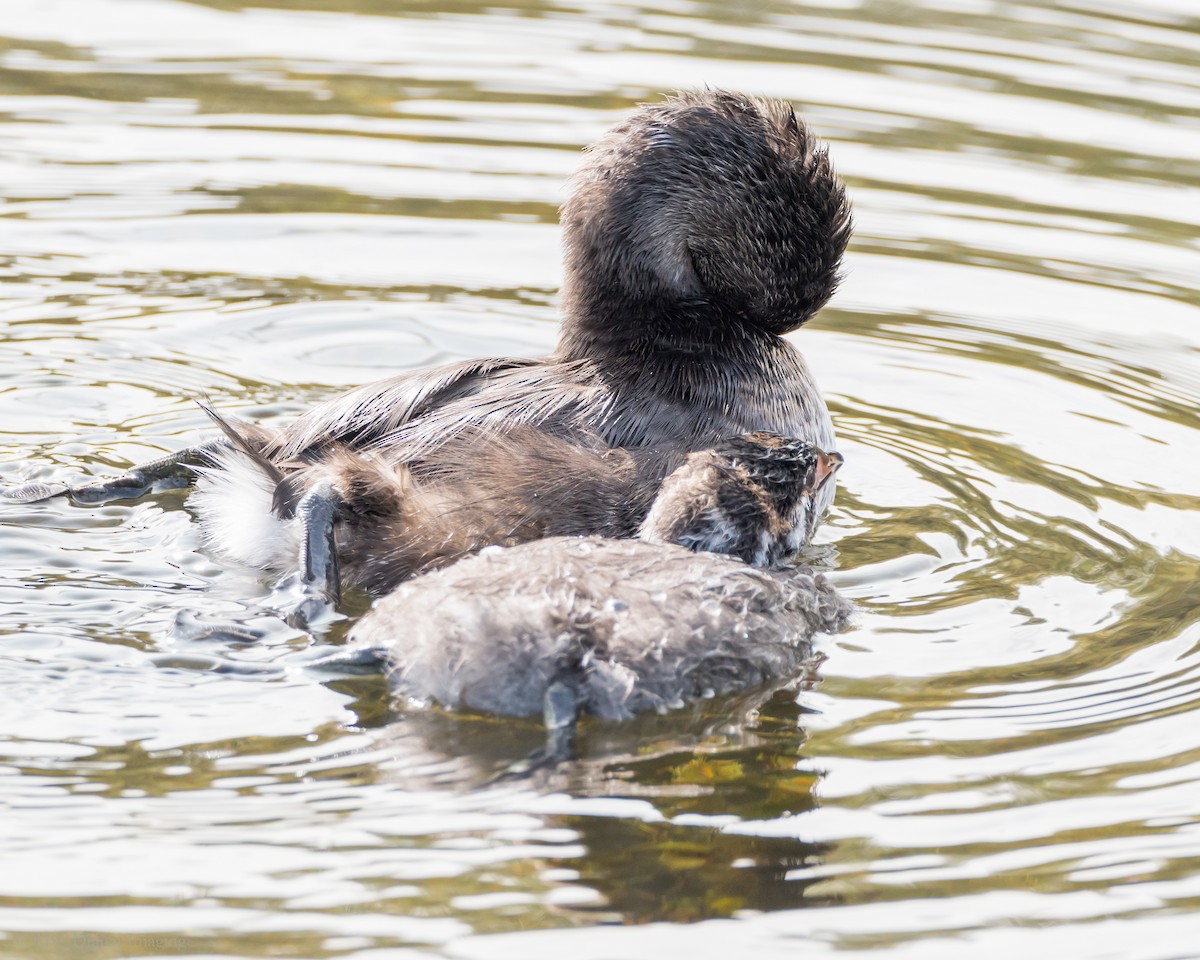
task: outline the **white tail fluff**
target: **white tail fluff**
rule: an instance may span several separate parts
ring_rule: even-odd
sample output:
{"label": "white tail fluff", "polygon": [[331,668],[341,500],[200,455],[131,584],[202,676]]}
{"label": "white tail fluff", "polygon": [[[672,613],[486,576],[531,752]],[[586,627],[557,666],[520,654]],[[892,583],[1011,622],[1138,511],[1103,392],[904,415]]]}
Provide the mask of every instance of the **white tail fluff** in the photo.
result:
{"label": "white tail fluff", "polygon": [[250,566],[275,572],[283,572],[295,568],[300,539],[295,520],[280,520],[272,510],[275,482],[244,453],[235,449],[221,451],[212,467],[197,468],[199,476],[195,492],[188,502],[198,513],[206,546],[222,556]]}

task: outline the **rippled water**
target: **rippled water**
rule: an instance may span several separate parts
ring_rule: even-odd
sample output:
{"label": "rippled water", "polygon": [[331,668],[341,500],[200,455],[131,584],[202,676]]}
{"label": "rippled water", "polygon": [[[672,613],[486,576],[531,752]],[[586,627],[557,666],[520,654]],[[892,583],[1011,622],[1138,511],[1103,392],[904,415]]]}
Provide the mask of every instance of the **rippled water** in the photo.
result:
{"label": "rippled water", "polygon": [[837,580],[863,607],[856,630],[827,640],[817,683],[586,732],[583,761],[557,783],[484,787],[488,774],[538,743],[537,726],[434,713],[391,714],[377,681],[264,680],[204,670],[213,657],[292,663],[311,643],[296,633],[241,649],[176,640],[168,628],[180,608],[224,617],[251,609],[264,584],[203,556],[182,494],[100,507],[6,506],[0,526],[0,955],[26,958],[160,956],[655,958],[680,951],[792,956],[1180,958],[1200,956],[1200,300],[1196,279],[1200,189],[1200,17],[1186,0],[1067,2],[634,3],[295,0],[4,0],[0,29],[0,481],[108,473],[208,435],[191,395],[260,419],[285,418],[348,385],[450,358],[545,351],[554,341],[558,203],[580,147],[639,102],[674,86],[712,84],[791,98],[828,139],[856,200],[858,228],[842,293],[797,339],[831,399],[847,462],[834,513],[820,537],[836,549]]}

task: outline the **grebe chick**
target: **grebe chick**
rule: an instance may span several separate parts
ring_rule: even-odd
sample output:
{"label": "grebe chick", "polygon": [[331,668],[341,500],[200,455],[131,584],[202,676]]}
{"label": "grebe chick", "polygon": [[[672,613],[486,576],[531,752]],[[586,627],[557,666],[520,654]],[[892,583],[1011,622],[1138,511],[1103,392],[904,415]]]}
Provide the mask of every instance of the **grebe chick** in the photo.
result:
{"label": "grebe chick", "polygon": [[[568,439],[581,432],[612,448],[669,450],[647,481],[652,491],[688,451],[705,449],[726,437],[757,431],[807,438],[825,450],[834,449],[830,414],[801,356],[783,336],[809,320],[833,294],[852,223],[846,195],[823,148],[787,103],[720,91],[686,92],[636,111],[590,147],[561,213],[565,252],[562,325],[556,352],[543,359],[484,359],[415,371],[359,388],[319,405],[280,431],[261,431],[257,449],[302,501],[306,493],[326,494],[327,460],[345,450],[367,453],[378,463],[404,465],[417,477],[437,471],[446,441],[531,424]],[[142,494],[153,487],[190,483],[194,463],[214,467],[203,474],[208,493],[199,512],[225,554],[253,566],[276,567],[285,561],[265,546],[288,540],[263,528],[287,520],[271,509],[273,490],[233,447],[220,440],[69,492],[81,501]],[[579,489],[576,478],[538,471],[538,495],[561,499],[557,488]],[[9,492],[11,499],[40,499],[56,491],[36,482]],[[832,482],[820,494],[822,508],[833,498]]]}
{"label": "grebe chick", "polygon": [[666,710],[696,699],[737,690],[789,676],[809,657],[812,634],[844,627],[852,608],[819,573],[797,567],[765,571],[728,556],[687,550],[716,548],[746,559],[761,558],[765,545],[791,522],[787,514],[816,496],[841,462],[804,443],[761,434],[732,441],[718,450],[693,454],[665,483],[636,540],[553,538],[484,552],[405,583],[381,600],[350,632],[351,647],[330,662],[382,661],[393,694],[401,698],[511,715],[546,714],[548,740],[544,758],[555,762],[573,755],[573,728],[580,711],[615,721],[649,709]]}
{"label": "grebe chick", "polygon": [[[262,450],[269,439],[254,425],[228,419],[207,410],[232,443],[221,468],[198,467],[202,479],[190,503],[201,516],[205,545],[219,554],[229,541],[247,540],[258,544],[252,565],[276,574],[301,573],[284,581],[300,591],[290,616],[301,627],[327,603],[337,601],[344,582],[380,596],[410,577],[436,569],[493,545],[510,545],[550,536],[597,534],[620,538],[635,536],[656,492],[659,449],[632,451],[606,448],[596,439],[575,435],[570,441],[534,426],[518,426],[502,433],[463,432],[442,444],[435,469],[425,469],[417,479],[409,465],[339,444],[326,450],[319,461],[302,471],[281,472]],[[259,483],[270,510],[238,518],[219,509],[227,487],[245,482]]]}
{"label": "grebe chick", "polygon": [[[237,470],[256,475],[271,503],[272,517],[246,516],[240,529],[203,524],[209,546],[219,549],[223,537],[257,537],[262,552],[258,566],[286,575],[299,567],[299,576],[288,578],[280,599],[295,626],[308,626],[314,616],[339,597],[343,581],[382,595],[412,576],[442,567],[491,545],[507,546],[547,537],[597,535],[613,538],[637,536],[737,556],[764,567],[799,549],[808,539],[819,517],[819,498],[841,463],[840,456],[763,433],[731,438],[711,449],[686,455],[685,465],[660,485],[656,479],[673,452],[659,448],[611,449],[579,434],[569,440],[533,426],[520,426],[502,434],[460,435],[442,446],[436,471],[426,469],[418,479],[408,466],[346,448],[331,449],[298,486],[296,473],[283,475],[261,451],[262,438],[254,425],[230,421],[209,410],[241,460]],[[214,485],[230,482],[235,475],[227,468],[205,478],[192,503],[203,514]],[[688,530],[703,531],[703,542],[686,539]],[[685,533],[663,538],[659,531],[679,529]],[[704,518],[725,516],[723,524]],[[754,537],[742,528],[753,524]]]}

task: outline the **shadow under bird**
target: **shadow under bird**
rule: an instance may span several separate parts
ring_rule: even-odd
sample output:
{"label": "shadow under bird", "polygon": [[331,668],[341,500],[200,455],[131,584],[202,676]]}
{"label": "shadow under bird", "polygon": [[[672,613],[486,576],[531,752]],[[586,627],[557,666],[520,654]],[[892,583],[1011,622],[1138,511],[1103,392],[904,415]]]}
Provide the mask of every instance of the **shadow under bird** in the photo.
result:
{"label": "shadow under bird", "polygon": [[[787,103],[721,91],[688,92],[639,109],[589,148],[561,214],[565,251],[562,328],[557,349],[547,358],[487,358],[411,372],[359,388],[319,405],[282,429],[236,427],[241,443],[224,436],[110,479],[65,490],[35,482],[7,491],[8,499],[30,501],[66,493],[80,503],[140,495],[154,489],[200,482],[197,509],[207,541],[216,552],[263,570],[286,573],[306,564],[312,541],[336,524],[340,537],[328,543],[346,581],[382,594],[425,564],[385,562],[360,547],[374,530],[374,518],[345,508],[355,492],[339,481],[338,465],[345,454],[368,454],[381,468],[407,471],[417,481],[450,474],[488,494],[495,486],[520,490],[530,505],[540,497],[562,505],[555,526],[505,529],[495,523],[463,539],[470,545],[562,533],[633,536],[665,477],[691,452],[754,430],[806,438],[826,450],[835,446],[830,415],[802,357],[783,336],[809,320],[833,294],[852,225],[848,200],[824,150]],[[627,509],[597,516],[569,459],[548,470],[519,457],[507,465],[469,455],[476,438],[508,433],[517,445],[526,425],[587,449],[626,449],[636,460]],[[833,497],[832,481],[819,494],[822,509]],[[792,531],[793,547],[812,530]]]}
{"label": "shadow under bird", "polygon": [[756,568],[775,564],[786,555],[786,532],[800,522],[843,461],[807,443],[760,433],[727,440],[712,450],[694,453],[666,479],[635,540],[554,537],[508,548],[492,547],[443,569],[409,580],[381,599],[350,631],[350,647],[322,663],[334,667],[382,667],[395,697],[510,715],[544,714],[547,730],[547,746],[511,772],[519,773],[574,757],[574,730],[581,712],[616,721],[645,710],[668,710],[700,698],[736,691],[793,675],[810,655],[812,634],[840,630],[853,609],[821,575],[803,567]]}

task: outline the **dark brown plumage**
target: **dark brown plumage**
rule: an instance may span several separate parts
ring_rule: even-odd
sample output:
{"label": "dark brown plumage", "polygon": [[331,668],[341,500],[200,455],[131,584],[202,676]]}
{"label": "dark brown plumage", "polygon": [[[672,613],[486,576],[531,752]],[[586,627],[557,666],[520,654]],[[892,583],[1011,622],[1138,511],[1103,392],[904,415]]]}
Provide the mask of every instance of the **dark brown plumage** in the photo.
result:
{"label": "dark brown plumage", "polygon": [[259,547],[283,546],[275,558],[259,558],[258,565],[284,572],[293,568],[304,533],[297,511],[305,487],[324,486],[337,504],[336,540],[341,579],[380,595],[412,576],[447,565],[490,545],[509,546],[546,537],[595,535],[681,544],[691,549],[727,553],[757,566],[770,566],[793,552],[806,540],[816,522],[819,494],[841,464],[841,456],[825,453],[809,444],[762,433],[726,439],[709,450],[690,453],[659,487],[652,487],[645,474],[657,475],[669,457],[661,448],[612,449],[578,436],[568,440],[535,427],[523,426],[502,434],[465,434],[443,444],[436,462],[417,477],[408,465],[344,447],[327,450],[319,462],[299,473],[282,473],[262,450],[271,440],[255,425],[232,423],[209,411],[233,442],[228,462],[197,494],[197,506],[204,512],[213,486],[230,479],[243,467],[261,474],[263,492],[272,492],[270,512],[283,536],[260,538]]}
{"label": "dark brown plumage", "polygon": [[[799,353],[779,336],[807,321],[831,296],[850,229],[849,204],[824,152],[787,104],[717,91],[685,94],[641,109],[591,147],[561,215],[567,255],[559,349],[546,360],[489,359],[421,371],[364,387],[321,405],[260,445],[261,455],[287,474],[286,489],[301,491],[346,467],[345,452],[363,452],[396,488],[393,478],[453,476],[474,490],[479,509],[465,507],[471,498],[456,494],[453,532],[430,520],[436,509],[395,507],[392,517],[408,516],[419,548],[401,549],[401,535],[385,541],[401,556],[430,554],[430,542],[464,545],[513,542],[557,533],[631,535],[661,482],[686,453],[753,430],[803,437],[829,450],[835,441],[827,409]],[[338,550],[347,579],[381,590],[412,564],[389,560],[381,544],[374,560],[357,557],[354,536],[342,536]],[[264,566],[261,552],[238,550],[218,517],[228,499],[245,495],[226,483],[209,489],[200,506],[216,547]],[[614,484],[626,493],[625,507],[595,518],[577,504],[605,501]],[[580,454],[541,450],[527,425],[577,444]],[[473,454],[484,436],[508,435],[512,459]],[[816,514],[832,497],[833,483],[823,486]],[[811,525],[792,536],[791,549],[808,539]],[[597,459],[591,453],[598,448],[626,448]],[[359,515],[350,511],[342,525],[353,528]],[[498,511],[495,523],[484,512],[489,504]]]}
{"label": "dark brown plumage", "polygon": [[417,372],[372,384],[321,405],[282,431],[272,455],[280,460],[313,454],[329,441],[393,451],[397,459],[418,459],[459,430],[533,422],[563,431],[581,426],[612,446],[635,447],[664,443],[683,450],[704,448],[719,438],[760,430],[807,438],[828,450],[834,446],[828,411],[799,353],[779,336],[808,321],[836,290],[840,262],[852,229],[848,201],[824,151],[787,103],[716,91],[681,94],[660,104],[643,107],[590,148],[562,212],[565,249],[563,320],[558,349],[545,360],[486,359]]}
{"label": "dark brown plumage", "polygon": [[505,549],[491,549],[405,583],[383,598],[350,632],[350,647],[326,661],[329,665],[381,663],[393,690],[400,698],[516,715],[544,712],[548,745],[533,758],[536,765],[572,757],[574,725],[581,711],[615,721],[647,709],[666,710],[696,699],[791,676],[809,656],[812,634],[844,627],[852,608],[822,576],[802,567],[761,571],[733,557],[762,557],[782,551],[788,514],[812,499],[841,463],[808,444],[761,433],[732,439],[716,449],[692,454],[665,482],[636,540],[618,541],[596,537],[543,539]]}
{"label": "dark brown plumage", "polygon": [[[365,454],[374,470],[420,478],[454,473],[475,484],[480,501],[513,490],[536,515],[540,502],[561,505],[605,490],[591,460],[545,468],[533,457],[517,456],[508,464],[469,454],[479,437],[507,434],[517,444],[521,427],[532,426],[586,449],[624,447],[637,462],[629,503],[633,519],[590,527],[586,512],[573,512],[569,532],[620,534],[638,523],[664,477],[691,451],[706,449],[724,438],[757,431],[804,438],[829,451],[835,444],[830,414],[799,352],[780,336],[806,322],[832,295],[851,226],[848,201],[823,148],[785,102],[703,90],[642,107],[590,147],[561,212],[566,252],[562,331],[556,352],[544,359],[483,359],[417,371],[365,386],[321,404],[278,432],[256,430],[253,456],[233,444],[222,449],[192,451],[71,492],[78,500],[137,495],[157,484],[182,482],[184,464],[205,460],[197,508],[212,546],[231,557],[267,569],[283,567],[288,538],[271,521],[287,515],[287,502],[336,476],[347,452]],[[485,523],[456,533],[470,542],[488,542],[496,527]],[[32,484],[13,497],[33,500],[56,491]],[[616,453],[602,463],[620,474],[626,461]],[[829,505],[833,483],[822,487],[819,508]],[[360,522],[349,513],[343,527]]]}

